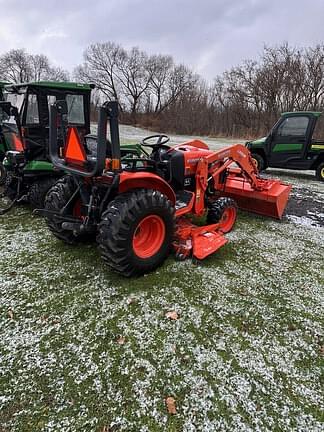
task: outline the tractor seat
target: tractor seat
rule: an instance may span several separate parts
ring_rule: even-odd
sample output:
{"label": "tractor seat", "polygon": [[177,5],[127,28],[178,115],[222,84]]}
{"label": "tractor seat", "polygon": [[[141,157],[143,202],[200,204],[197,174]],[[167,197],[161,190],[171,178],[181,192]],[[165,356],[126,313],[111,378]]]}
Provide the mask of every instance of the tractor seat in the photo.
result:
{"label": "tractor seat", "polygon": [[184,189],[184,180],[185,176],[184,169],[184,156],[183,152],[178,151],[174,149],[170,149],[169,151],[161,153],[160,161],[157,165],[159,169],[163,172],[163,176],[165,180],[173,187],[175,191]]}
{"label": "tractor seat", "polygon": [[[86,134],[84,138],[86,154],[87,154],[87,160],[91,162],[93,161],[95,162],[96,161],[97,153],[97,139],[98,139],[97,135],[93,134]],[[108,139],[106,142],[106,157],[110,158],[112,154],[111,145],[110,141]]]}

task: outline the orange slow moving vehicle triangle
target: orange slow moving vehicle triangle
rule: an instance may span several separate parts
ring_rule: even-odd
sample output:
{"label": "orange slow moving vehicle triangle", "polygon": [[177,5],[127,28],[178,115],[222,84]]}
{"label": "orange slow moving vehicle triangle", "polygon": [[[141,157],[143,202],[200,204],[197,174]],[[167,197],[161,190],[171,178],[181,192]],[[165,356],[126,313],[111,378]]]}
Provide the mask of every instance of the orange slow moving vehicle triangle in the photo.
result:
{"label": "orange slow moving vehicle triangle", "polygon": [[14,147],[16,151],[18,151],[22,152],[24,149],[22,141],[15,135],[17,134],[13,134]]}
{"label": "orange slow moving vehicle triangle", "polygon": [[83,165],[86,161],[86,155],[85,150],[80,141],[77,129],[75,127],[71,127],[68,131],[67,138],[64,150],[64,156],[66,160],[76,164],[80,164]]}

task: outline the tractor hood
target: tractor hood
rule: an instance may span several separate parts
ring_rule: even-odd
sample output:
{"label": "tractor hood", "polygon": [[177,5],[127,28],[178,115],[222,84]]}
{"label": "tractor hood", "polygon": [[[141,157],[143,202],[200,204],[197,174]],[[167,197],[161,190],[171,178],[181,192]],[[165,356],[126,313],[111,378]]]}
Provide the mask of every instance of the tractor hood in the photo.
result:
{"label": "tractor hood", "polygon": [[267,136],[264,137],[260,138],[259,138],[255,140],[249,141],[247,141],[245,145],[249,148],[262,147],[264,146],[267,139]]}

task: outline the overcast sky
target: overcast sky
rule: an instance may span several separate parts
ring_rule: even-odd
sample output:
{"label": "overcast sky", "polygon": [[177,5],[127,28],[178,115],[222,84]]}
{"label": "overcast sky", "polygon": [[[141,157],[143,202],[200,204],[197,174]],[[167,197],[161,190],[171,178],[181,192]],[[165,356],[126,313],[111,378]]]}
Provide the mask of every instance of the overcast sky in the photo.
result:
{"label": "overcast sky", "polygon": [[127,48],[137,46],[150,53],[172,54],[177,62],[183,62],[208,79],[212,79],[216,75],[248,58],[257,58],[264,44],[273,45],[286,41],[295,46],[307,46],[324,42],[324,0],[156,0],[0,0],[0,55],[12,48],[25,48],[32,53],[45,53],[55,64],[71,71],[78,64],[82,61],[82,54],[86,46],[94,42],[114,41]]}

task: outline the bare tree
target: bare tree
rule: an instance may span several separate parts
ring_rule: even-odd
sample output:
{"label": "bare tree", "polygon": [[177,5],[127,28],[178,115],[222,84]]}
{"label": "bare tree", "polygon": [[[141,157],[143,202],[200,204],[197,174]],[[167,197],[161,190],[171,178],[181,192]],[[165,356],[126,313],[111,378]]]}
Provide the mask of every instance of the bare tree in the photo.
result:
{"label": "bare tree", "polygon": [[19,83],[31,81],[49,80],[56,81],[60,80],[65,81],[68,79],[68,73],[62,69],[51,66],[50,62],[47,56],[43,55],[34,55],[28,54],[24,49],[20,49],[16,50],[12,50],[0,56],[0,76],[3,80],[14,83]]}
{"label": "bare tree", "polygon": [[148,60],[147,65],[151,78],[148,94],[152,105],[153,112],[157,114],[163,111],[168,104],[167,92],[171,77],[174,70],[174,64],[172,56],[156,55],[152,55]]}
{"label": "bare tree", "polygon": [[118,101],[120,93],[120,81],[119,83],[117,68],[121,63],[126,54],[125,50],[121,46],[111,42],[104,43],[91,44],[84,52],[84,60],[83,64],[77,67],[74,73],[76,78],[83,82],[93,82],[100,91],[109,98],[117,99]]}
{"label": "bare tree", "polygon": [[135,47],[128,52],[125,52],[124,55],[119,57],[118,70],[118,79],[122,85],[121,89],[124,96],[130,107],[131,114],[135,120],[141,100],[148,89],[151,81],[151,72],[148,66],[148,58],[147,54]]}

